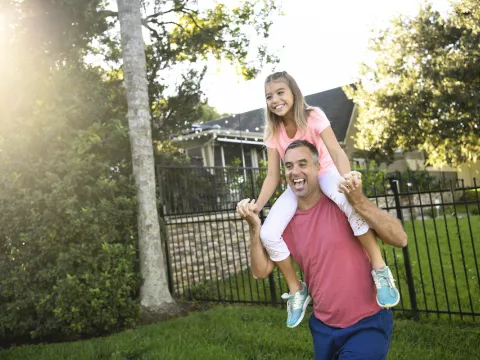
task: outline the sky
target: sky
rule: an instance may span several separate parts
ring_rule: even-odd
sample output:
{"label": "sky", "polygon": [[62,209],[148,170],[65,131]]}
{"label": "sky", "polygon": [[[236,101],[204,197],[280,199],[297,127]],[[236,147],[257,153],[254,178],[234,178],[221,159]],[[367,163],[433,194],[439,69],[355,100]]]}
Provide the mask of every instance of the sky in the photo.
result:
{"label": "sky", "polygon": [[[281,61],[276,66],[276,71],[286,71],[294,77],[305,95],[319,92],[351,83],[357,76],[360,62],[372,60],[372,55],[368,53],[367,48],[372,29],[386,28],[391,18],[400,14],[414,16],[424,0],[283,0],[283,8],[284,16],[276,18],[271,28],[268,45],[271,51],[276,51]],[[273,71],[271,67],[266,67],[255,80],[245,81],[235,73],[235,68],[226,62],[212,62],[203,84],[205,93],[210,105],[215,107],[220,113],[239,113],[263,107],[265,103],[263,85],[264,78]],[[451,6],[449,0],[430,0],[435,10],[445,13]],[[198,0],[199,5],[207,6],[212,0]]]}

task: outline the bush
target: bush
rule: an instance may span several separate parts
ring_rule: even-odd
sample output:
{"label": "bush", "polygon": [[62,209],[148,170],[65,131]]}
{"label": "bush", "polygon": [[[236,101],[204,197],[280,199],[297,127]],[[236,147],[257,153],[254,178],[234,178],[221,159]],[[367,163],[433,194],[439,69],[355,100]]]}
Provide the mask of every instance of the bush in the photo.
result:
{"label": "bush", "polygon": [[3,211],[0,234],[1,238],[0,288],[0,336],[11,338],[28,335],[32,337],[45,337],[53,335],[93,335],[130,325],[138,318],[138,306],[134,300],[140,281],[137,269],[136,240],[136,210],[133,187],[128,178],[121,176],[116,180],[96,175],[94,167],[88,162],[79,167],[85,171],[72,177],[47,174],[45,178],[39,178],[28,188],[19,181],[11,187],[4,182],[0,191],[4,194],[0,200],[0,205]]}
{"label": "bush", "polygon": [[103,82],[96,72],[73,70],[58,71],[52,78],[37,85],[39,99],[32,104],[23,103],[21,114],[12,113],[0,134],[0,336],[10,342],[17,340],[63,338],[99,334],[131,325],[137,320],[139,309],[136,299],[141,280],[139,275],[136,249],[137,233],[135,193],[131,170],[127,127],[118,118],[124,119],[125,108],[114,101],[104,101],[124,91],[114,84]]}

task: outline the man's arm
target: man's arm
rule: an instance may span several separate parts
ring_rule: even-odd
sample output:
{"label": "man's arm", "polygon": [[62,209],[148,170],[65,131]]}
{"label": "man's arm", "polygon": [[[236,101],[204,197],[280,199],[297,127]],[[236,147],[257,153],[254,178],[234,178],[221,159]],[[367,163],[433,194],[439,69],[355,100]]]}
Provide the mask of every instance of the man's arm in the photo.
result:
{"label": "man's arm", "polygon": [[405,247],[407,244],[407,236],[399,220],[390,215],[389,213],[380,209],[366,198],[362,191],[361,180],[353,177],[351,178],[347,177],[340,186],[341,192],[343,192],[354,209],[368,224],[377,234],[380,239],[385,243],[397,247]]}
{"label": "man's arm", "polygon": [[274,267],[274,263],[269,257],[260,239],[261,222],[259,216],[252,211],[256,200],[249,201],[249,199],[245,199],[237,204],[237,213],[248,223],[250,232],[250,245],[251,267],[252,272],[255,279],[262,279],[267,277],[272,271]]}

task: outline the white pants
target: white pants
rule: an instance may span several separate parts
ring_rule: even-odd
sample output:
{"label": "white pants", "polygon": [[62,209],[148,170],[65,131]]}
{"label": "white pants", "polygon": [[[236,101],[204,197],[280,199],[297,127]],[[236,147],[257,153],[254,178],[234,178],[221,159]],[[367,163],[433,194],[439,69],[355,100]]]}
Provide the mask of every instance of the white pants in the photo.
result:
{"label": "white pants", "polygon": [[[283,232],[293,217],[297,209],[297,198],[293,191],[288,187],[282,195],[276,201],[270,211],[261,229],[260,236],[265,247],[271,259],[276,262],[284,260],[291,254],[282,237]],[[341,181],[341,176],[336,168],[321,173],[318,178],[318,182],[323,193],[334,202],[338,205],[341,210],[345,213],[355,236],[363,235],[368,231],[369,227],[367,223],[358,214],[349,203],[344,194],[338,191],[338,187]]]}

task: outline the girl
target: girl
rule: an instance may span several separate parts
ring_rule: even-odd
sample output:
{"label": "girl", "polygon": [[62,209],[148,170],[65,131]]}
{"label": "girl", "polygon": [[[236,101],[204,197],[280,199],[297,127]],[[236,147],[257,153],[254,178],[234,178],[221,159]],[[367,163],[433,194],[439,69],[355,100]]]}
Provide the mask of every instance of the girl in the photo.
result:
{"label": "girl", "polygon": [[[320,170],[318,179],[322,192],[339,206],[346,215],[354,233],[366,251],[372,263],[372,274],[377,290],[376,298],[379,306],[386,308],[394,306],[399,302],[399,293],[395,286],[392,274],[384,261],[374,233],[365,222],[352,208],[343,194],[337,190],[342,178],[340,174],[347,176],[360,176],[359,172],[351,172],[349,160],[337,141],[329,122],[322,110],[307,105],[299,88],[293,77],[285,72],[278,72],[268,76],[265,81],[266,121],[264,141],[268,154],[268,172],[253,210],[259,213],[274,192],[280,179],[280,157],[283,161],[285,148],[295,140],[304,139],[315,145],[320,155]],[[286,280],[289,290],[289,294],[283,294],[281,298],[288,299],[287,306],[288,315],[286,323],[287,327],[295,327],[302,321],[310,299],[305,283],[299,280],[293,266],[289,251],[281,236],[297,210],[297,199],[292,190],[288,188],[276,201],[262,227],[260,235],[263,243],[271,259],[276,263]]]}

